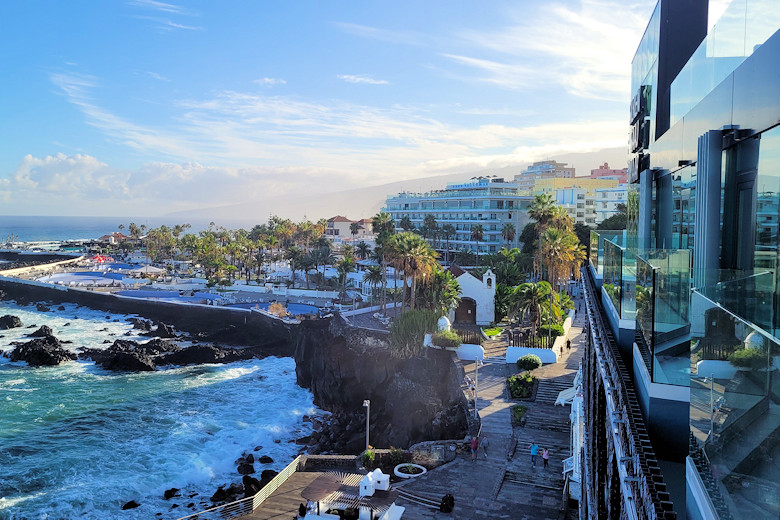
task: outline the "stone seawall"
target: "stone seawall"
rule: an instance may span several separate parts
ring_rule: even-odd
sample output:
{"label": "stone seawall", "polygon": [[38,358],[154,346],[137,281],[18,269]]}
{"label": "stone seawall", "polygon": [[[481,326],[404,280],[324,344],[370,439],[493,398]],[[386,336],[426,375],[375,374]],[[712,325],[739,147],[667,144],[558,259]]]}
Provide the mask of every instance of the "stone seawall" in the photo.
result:
{"label": "stone seawall", "polygon": [[467,405],[460,387],[461,376],[449,352],[427,349],[424,358],[400,359],[392,357],[385,333],[352,327],[339,317],[327,323],[307,322],[301,323],[295,349],[296,371],[299,386],[312,389],[316,405],[335,413],[340,431],[330,432],[330,439],[322,439],[321,448],[346,453],[358,453],[365,448],[365,416],[364,399],[370,400],[370,441],[372,445],[385,448],[392,446],[403,447],[425,440],[463,438],[467,429]]}
{"label": "stone seawall", "polygon": [[225,343],[253,345],[275,343],[279,347],[278,355],[292,356],[296,325],[256,312],[246,309],[176,303],[125,297],[103,292],[74,288],[69,288],[14,279],[0,279],[0,291],[6,294],[5,298],[25,302],[73,303],[95,309],[122,314],[134,314],[144,318],[172,325],[177,329],[193,334],[204,333],[208,335],[222,333],[223,338],[218,341]]}

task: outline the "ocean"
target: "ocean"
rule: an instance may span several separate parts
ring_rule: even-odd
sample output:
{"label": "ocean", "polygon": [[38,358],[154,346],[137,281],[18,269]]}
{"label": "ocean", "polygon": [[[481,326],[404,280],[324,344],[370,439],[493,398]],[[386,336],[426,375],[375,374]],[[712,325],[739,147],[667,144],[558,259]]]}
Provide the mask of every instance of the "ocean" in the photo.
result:
{"label": "ocean", "polygon": [[[207,229],[209,225],[209,221],[188,221],[167,217],[141,217],[137,218],[127,217],[57,217],[35,216],[0,216],[0,244],[5,243],[8,238],[13,236],[15,241],[21,242],[54,241],[85,239],[95,239],[112,232],[118,232],[120,224],[125,226],[124,233],[128,233],[127,228],[130,222],[153,228],[163,225],[170,227],[175,225],[189,223],[192,227],[186,232],[193,233]],[[248,229],[262,222],[238,221],[215,222],[215,224],[230,229],[236,229],[241,227]]]}
{"label": "ocean", "polygon": [[[298,452],[298,446],[290,441],[311,433],[311,423],[303,421],[304,415],[318,414],[310,392],[296,385],[295,364],[291,358],[270,358],[219,365],[176,367],[145,373],[108,372],[91,362],[73,361],[54,367],[31,367],[0,357],[0,519],[59,519],[152,518],[175,519],[212,506],[209,498],[219,486],[242,481],[234,462],[244,452],[262,446],[254,455],[269,455],[274,464],[254,464],[258,474],[264,469],[282,470]],[[21,317],[25,327],[0,331],[0,350],[11,351],[11,341],[23,341],[33,326],[49,325],[60,340],[73,341],[66,348],[104,347],[117,338],[143,340],[135,334],[127,317],[67,304],[59,311],[45,313],[10,302],[0,302],[0,315],[11,314]],[[180,488],[183,498],[163,499],[165,489]],[[121,511],[122,505],[132,499],[141,504],[137,509]]]}

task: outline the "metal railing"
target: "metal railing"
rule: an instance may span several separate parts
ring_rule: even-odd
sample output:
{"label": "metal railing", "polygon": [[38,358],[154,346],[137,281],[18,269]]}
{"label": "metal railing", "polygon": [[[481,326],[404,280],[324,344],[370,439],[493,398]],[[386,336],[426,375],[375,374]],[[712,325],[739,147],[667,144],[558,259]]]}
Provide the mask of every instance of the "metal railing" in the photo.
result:
{"label": "metal railing", "polygon": [[217,520],[228,520],[237,518],[251,513],[256,509],[294,473],[298,470],[303,456],[298,456],[259,491],[254,496],[212,508],[179,518],[178,520],[208,520],[212,519]]}

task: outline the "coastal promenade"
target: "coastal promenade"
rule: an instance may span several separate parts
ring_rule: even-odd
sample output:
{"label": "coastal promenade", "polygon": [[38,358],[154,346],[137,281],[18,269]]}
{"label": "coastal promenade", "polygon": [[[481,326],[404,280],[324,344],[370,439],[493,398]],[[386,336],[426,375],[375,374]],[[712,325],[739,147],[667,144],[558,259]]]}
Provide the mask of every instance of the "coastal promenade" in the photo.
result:
{"label": "coastal promenade", "polygon": [[[514,365],[508,366],[500,356],[506,351],[506,342],[496,341],[487,350],[486,364],[479,368],[478,397],[477,403],[482,422],[482,434],[489,438],[488,458],[481,450],[477,462],[472,462],[470,454],[460,455],[453,461],[399,486],[411,499],[399,498],[397,503],[406,508],[405,517],[420,519],[456,519],[469,520],[477,518],[531,520],[572,519],[577,517],[576,511],[566,511],[564,499],[563,460],[569,456],[569,420],[570,406],[554,406],[559,391],[572,387],[585,347],[583,332],[584,314],[576,317],[567,337],[572,341],[572,350],[563,352],[558,363],[544,366],[534,371],[539,382],[534,402],[509,399],[505,379],[517,371]],[[455,510],[450,514],[416,503],[414,496],[430,499],[438,503],[447,492],[455,497]],[[516,404],[528,406],[525,426],[512,427],[510,408]],[[536,468],[531,465],[529,445],[535,441],[540,447]],[[544,470],[541,458],[541,447],[547,447],[551,453],[549,467]],[[463,365],[467,375],[474,377],[474,363]]]}

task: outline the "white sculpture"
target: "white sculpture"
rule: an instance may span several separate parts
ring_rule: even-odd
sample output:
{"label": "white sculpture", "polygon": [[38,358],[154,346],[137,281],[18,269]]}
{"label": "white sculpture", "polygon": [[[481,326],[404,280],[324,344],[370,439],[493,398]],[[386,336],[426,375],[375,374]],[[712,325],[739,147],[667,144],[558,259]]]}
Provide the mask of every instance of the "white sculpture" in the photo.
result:
{"label": "white sculpture", "polygon": [[451,323],[447,316],[443,316],[438,320],[437,325],[439,331],[449,331],[451,328]]}

